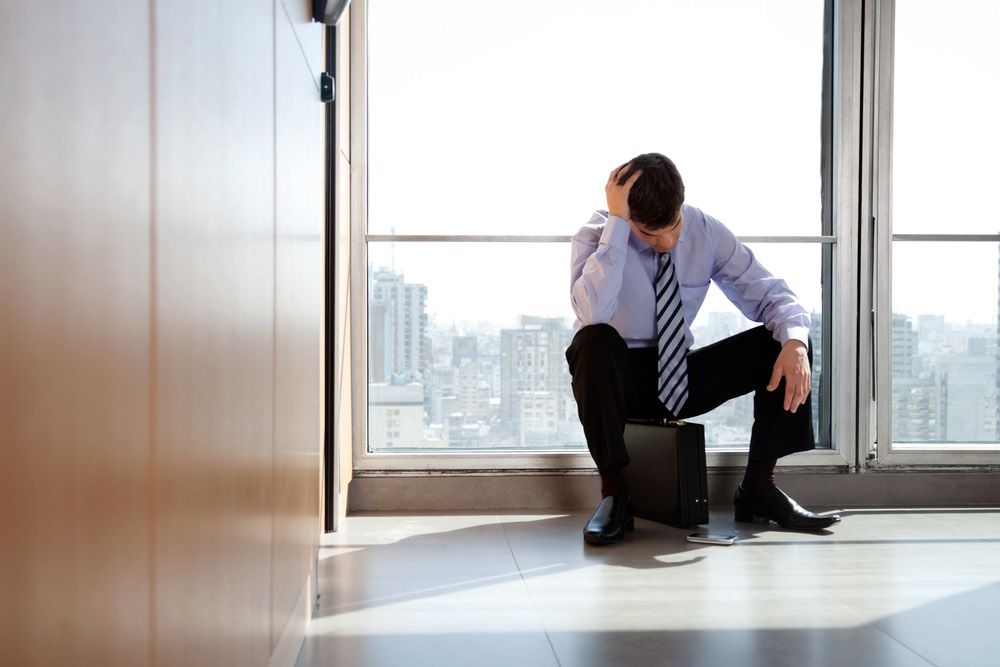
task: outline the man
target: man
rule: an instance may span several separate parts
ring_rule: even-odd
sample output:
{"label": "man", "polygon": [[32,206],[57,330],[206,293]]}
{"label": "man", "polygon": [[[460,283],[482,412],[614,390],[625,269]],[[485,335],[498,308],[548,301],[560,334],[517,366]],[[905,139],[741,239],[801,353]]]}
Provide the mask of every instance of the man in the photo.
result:
{"label": "man", "polygon": [[[572,238],[571,297],[579,328],[566,354],[573,380],[573,390],[588,446],[601,477],[602,500],[583,532],[587,543],[606,544],[620,541],[633,522],[623,470],[629,461],[622,435],[627,417],[683,419],[707,412],[731,399],[754,391],[754,420],[745,475],[735,494],[735,519],[740,522],[773,521],[788,529],[817,530],[833,525],[840,517],[808,512],[774,485],[773,472],[778,457],[814,448],[810,395],[811,380],[809,338],[810,317],[785,282],[772,276],[724,225],[684,202],[684,184],[673,162],[662,154],[643,154],[612,171],[606,186],[608,212],[599,212]],[[690,327],[713,281],[747,318],[764,325],[699,349],[690,349],[693,342]]]}

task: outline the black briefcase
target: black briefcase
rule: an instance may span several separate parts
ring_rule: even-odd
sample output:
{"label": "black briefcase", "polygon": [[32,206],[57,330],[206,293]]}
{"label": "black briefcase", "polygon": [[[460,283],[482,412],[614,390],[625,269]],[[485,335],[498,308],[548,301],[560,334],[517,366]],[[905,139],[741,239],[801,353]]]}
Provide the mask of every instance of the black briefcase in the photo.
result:
{"label": "black briefcase", "polygon": [[709,522],[708,494],[705,452],[704,427],[700,424],[680,421],[670,422],[646,422],[628,421],[623,436],[631,460],[624,470],[635,515],[641,518],[678,527],[688,527]]}

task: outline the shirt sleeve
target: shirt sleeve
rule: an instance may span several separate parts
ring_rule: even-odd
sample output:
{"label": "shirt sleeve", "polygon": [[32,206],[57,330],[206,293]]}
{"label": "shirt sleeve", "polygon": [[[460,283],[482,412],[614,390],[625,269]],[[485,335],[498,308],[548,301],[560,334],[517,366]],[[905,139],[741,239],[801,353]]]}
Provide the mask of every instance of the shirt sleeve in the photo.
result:
{"label": "shirt sleeve", "polygon": [[811,322],[811,317],[784,280],[772,276],[760,263],[749,248],[739,241],[729,229],[717,221],[708,218],[711,233],[715,235],[715,252],[712,279],[729,300],[750,320],[761,323],[770,331],[775,339],[783,345],[789,340],[797,340],[807,344]]}
{"label": "shirt sleeve", "polygon": [[618,298],[622,286],[630,226],[626,220],[616,216],[611,216],[601,230],[593,225],[586,226],[573,237],[571,264],[571,302],[576,315],[583,325],[611,322],[618,308]]}

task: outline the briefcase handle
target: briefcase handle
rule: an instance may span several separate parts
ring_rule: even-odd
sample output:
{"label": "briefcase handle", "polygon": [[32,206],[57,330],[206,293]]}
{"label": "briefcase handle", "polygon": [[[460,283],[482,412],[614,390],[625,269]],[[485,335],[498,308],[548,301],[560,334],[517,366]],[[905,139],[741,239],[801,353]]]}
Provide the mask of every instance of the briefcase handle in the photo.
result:
{"label": "briefcase handle", "polygon": [[665,418],[653,419],[628,419],[627,422],[630,423],[645,425],[664,426],[680,427],[686,425],[685,420],[672,420]]}

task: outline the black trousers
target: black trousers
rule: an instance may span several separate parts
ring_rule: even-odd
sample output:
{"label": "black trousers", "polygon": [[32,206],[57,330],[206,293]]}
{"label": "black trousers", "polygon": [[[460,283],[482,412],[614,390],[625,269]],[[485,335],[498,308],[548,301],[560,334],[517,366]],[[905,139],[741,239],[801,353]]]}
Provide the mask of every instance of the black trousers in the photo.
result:
{"label": "black trousers", "polygon": [[[599,471],[626,465],[629,461],[623,437],[626,419],[683,419],[703,414],[738,396],[754,392],[754,419],[750,440],[750,461],[768,461],[795,452],[811,449],[815,446],[812,422],[811,396],[793,413],[783,410],[785,381],[773,393],[766,390],[781,346],[762,325],[699,349],[692,349],[688,355],[688,400],[677,415],[671,414],[657,398],[656,348],[629,348],[614,328],[606,323],[583,327],[578,331],[566,353],[572,377],[572,386],[588,447]],[[812,364],[811,345],[808,356]]]}

